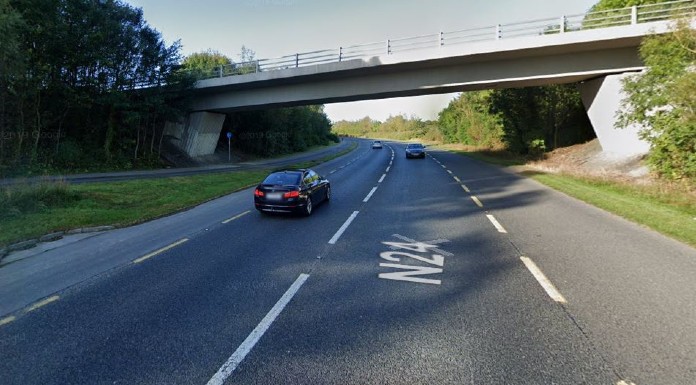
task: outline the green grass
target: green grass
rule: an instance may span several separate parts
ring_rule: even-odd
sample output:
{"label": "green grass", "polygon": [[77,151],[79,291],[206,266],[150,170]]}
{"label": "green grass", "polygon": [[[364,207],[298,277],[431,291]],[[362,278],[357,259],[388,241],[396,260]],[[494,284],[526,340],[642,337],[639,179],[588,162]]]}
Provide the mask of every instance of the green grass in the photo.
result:
{"label": "green grass", "polygon": [[[255,171],[237,171],[225,173],[119,182],[72,185],[61,183],[49,183],[37,185],[19,185],[0,189],[0,246],[41,236],[52,232],[103,225],[126,226],[140,223],[192,207],[201,203],[259,183],[268,173],[268,169]],[[295,164],[286,168],[308,168],[346,154],[357,148],[357,143],[353,143],[350,147],[336,154],[329,155],[320,159]]]}
{"label": "green grass", "polygon": [[[0,246],[58,231],[63,231],[76,228],[105,225],[126,226],[146,221],[185,209],[258,183],[267,175],[267,170],[258,170],[180,177],[78,185],[65,185],[16,186],[0,189],[2,207],[0,211]],[[39,202],[32,205],[30,201]]]}
{"label": "green grass", "polygon": [[696,199],[688,193],[673,188],[653,186],[636,186],[623,183],[584,177],[554,174],[536,173],[527,172],[527,175],[548,186],[600,208],[618,215],[690,245],[696,247]]}

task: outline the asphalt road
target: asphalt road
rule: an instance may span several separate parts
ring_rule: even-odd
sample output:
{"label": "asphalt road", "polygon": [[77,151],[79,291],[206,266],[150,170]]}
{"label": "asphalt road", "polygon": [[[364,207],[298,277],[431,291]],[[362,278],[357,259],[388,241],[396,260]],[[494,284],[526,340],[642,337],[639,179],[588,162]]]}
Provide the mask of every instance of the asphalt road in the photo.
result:
{"label": "asphalt road", "polygon": [[425,159],[405,160],[402,145],[394,142],[382,150],[371,150],[365,140],[356,151],[314,168],[332,181],[333,200],[317,207],[312,217],[266,216],[254,211],[251,190],[236,193],[166,218],[129,228],[102,233],[0,268],[0,384],[224,384],[682,384],[693,383],[696,376],[696,250],[512,174],[457,155],[434,151]]}

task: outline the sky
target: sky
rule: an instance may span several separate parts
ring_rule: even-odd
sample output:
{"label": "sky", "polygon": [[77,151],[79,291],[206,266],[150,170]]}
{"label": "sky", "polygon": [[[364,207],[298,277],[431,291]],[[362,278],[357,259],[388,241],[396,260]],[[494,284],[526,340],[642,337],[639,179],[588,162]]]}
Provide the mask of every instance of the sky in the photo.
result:
{"label": "sky", "polygon": [[[255,51],[257,59],[272,58],[291,54],[392,39],[524,21],[582,14],[599,0],[346,0],[342,1],[324,0],[121,0],[142,10],[149,25],[160,32],[168,45],[179,39],[183,45],[182,54],[186,55],[211,49],[220,52],[237,61],[243,45]],[[438,114],[456,94],[426,96],[328,104],[324,108],[331,121],[360,119],[366,116],[383,121],[390,116],[403,115],[435,120]]]}

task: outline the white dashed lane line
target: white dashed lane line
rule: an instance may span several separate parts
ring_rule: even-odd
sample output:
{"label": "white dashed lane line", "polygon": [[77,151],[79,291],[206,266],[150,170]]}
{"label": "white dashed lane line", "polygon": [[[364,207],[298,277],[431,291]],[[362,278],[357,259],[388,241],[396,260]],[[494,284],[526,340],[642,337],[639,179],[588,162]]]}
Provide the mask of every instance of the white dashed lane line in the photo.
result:
{"label": "white dashed lane line", "polygon": [[190,240],[188,238],[184,238],[182,239],[162,248],[159,249],[155,251],[145,255],[132,261],[135,264],[140,263],[148,259],[173,248]]}
{"label": "white dashed lane line", "polygon": [[483,208],[483,204],[482,203],[477,197],[472,195],[471,198],[477,206]]}
{"label": "white dashed lane line", "polygon": [[545,275],[531,259],[523,256],[519,257],[525,265],[542,287],[553,300],[559,303],[564,304],[566,303],[566,300],[555,287],[551,282]]}
{"label": "white dashed lane line", "polygon": [[358,215],[359,211],[354,211],[351,215],[344,223],[329,241],[328,243],[331,244],[335,244],[351,223],[355,218]]}
{"label": "white dashed lane line", "polygon": [[223,221],[221,222],[224,224],[226,224],[239,218],[240,218],[245,215],[250,213],[250,210],[248,210],[244,212],[234,216],[230,218]]}
{"label": "white dashed lane line", "polygon": [[48,304],[56,301],[60,299],[60,296],[56,295],[52,296],[35,303],[24,310],[25,313],[28,313],[38,309]]}
{"label": "white dashed lane line", "polygon": [[207,385],[222,385],[225,381],[235,370],[265,333],[278,316],[292,299],[309,277],[309,275],[304,273],[299,275],[295,281],[254,329],[236,350],[207,383]]}
{"label": "white dashed lane line", "polygon": [[378,183],[382,183],[386,176],[386,174],[383,174],[379,180]]}
{"label": "white dashed lane line", "polygon": [[[537,281],[551,298],[556,302],[562,304],[567,304],[566,300],[546,276],[530,258],[524,256],[520,256],[521,260]],[[507,231],[494,216],[486,211],[486,216],[499,233],[507,234]],[[453,174],[451,170],[447,169],[445,165],[440,163],[437,159],[433,158],[444,169],[453,177],[455,181],[459,183],[463,190],[467,193],[471,194],[470,189],[462,182],[460,178]],[[483,204],[476,195],[470,195],[471,200],[479,207],[484,208]],[[629,382],[621,381],[616,384],[619,385],[636,385]]]}
{"label": "white dashed lane line", "polygon": [[507,233],[507,232],[504,228],[496,219],[493,215],[489,214],[486,214],[487,217],[497,230],[498,232],[503,233]]}
{"label": "white dashed lane line", "polygon": [[375,192],[377,190],[377,186],[375,186],[375,188],[374,186],[365,198],[364,198],[363,202],[365,203],[369,201],[369,200]]}

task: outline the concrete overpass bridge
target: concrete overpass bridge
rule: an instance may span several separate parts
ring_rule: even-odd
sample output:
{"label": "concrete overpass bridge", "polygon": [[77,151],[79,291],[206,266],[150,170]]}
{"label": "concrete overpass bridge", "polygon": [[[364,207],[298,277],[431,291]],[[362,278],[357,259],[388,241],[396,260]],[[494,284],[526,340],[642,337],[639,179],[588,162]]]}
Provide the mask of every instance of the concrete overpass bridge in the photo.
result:
{"label": "concrete overpass bridge", "polygon": [[649,146],[637,137],[638,126],[622,130],[614,129],[615,117],[623,97],[621,79],[644,68],[638,54],[638,48],[644,36],[669,32],[672,17],[696,17],[696,0],[680,0],[658,4],[479,28],[405,38],[291,55],[218,68],[196,83],[191,111],[185,122],[168,125],[168,133],[180,139],[180,147],[193,157],[212,153],[218,140],[226,113],[242,110],[281,107],[490,89],[577,83],[591,122],[605,151],[620,156],[628,156],[647,152]]}

